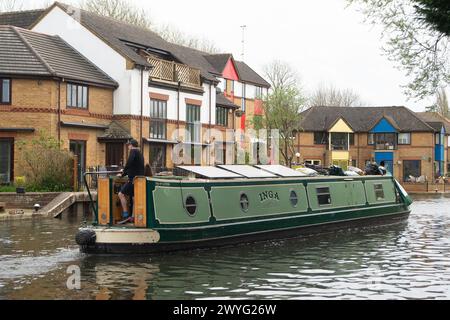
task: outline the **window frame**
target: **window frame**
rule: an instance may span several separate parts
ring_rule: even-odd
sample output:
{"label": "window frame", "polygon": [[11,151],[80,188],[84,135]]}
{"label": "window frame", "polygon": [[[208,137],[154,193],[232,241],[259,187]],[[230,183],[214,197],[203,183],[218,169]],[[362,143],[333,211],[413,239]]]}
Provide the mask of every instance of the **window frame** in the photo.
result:
{"label": "window frame", "polygon": [[[198,143],[201,142],[201,107],[197,105],[190,104],[186,104],[186,128],[189,132],[189,137],[186,137],[186,142]],[[192,121],[192,119],[188,119],[188,116],[193,115],[194,115],[195,113],[196,119],[198,114],[198,120],[196,120]],[[195,110],[195,112],[191,112],[194,110]],[[192,111],[190,112],[191,109]]]}
{"label": "window frame", "polygon": [[[330,206],[332,205],[331,190],[329,186],[326,186],[322,187],[316,187],[316,193],[318,204],[321,207],[326,206]],[[320,198],[324,196],[328,196],[328,202],[326,203],[321,203],[321,202]],[[319,190],[324,190],[327,189],[329,190],[326,192],[319,192]]]}
{"label": "window frame", "polygon": [[[12,79],[10,78],[0,78],[0,105],[11,105],[12,103]],[[3,83],[4,81],[8,81],[9,83],[9,101],[4,101],[3,98]]]}
{"label": "window frame", "polygon": [[[314,132],[314,137],[313,137],[315,146],[316,145],[328,145],[329,143],[329,133],[327,132],[321,131],[318,131]],[[322,134],[322,136],[321,143],[316,143],[318,140],[316,136],[316,135],[321,134]]]}
{"label": "window frame", "polygon": [[370,147],[371,146],[375,145],[375,134],[373,133],[368,133],[367,138],[367,143]]}
{"label": "window frame", "polygon": [[[68,82],[66,88],[66,107],[72,109],[85,110],[89,110],[89,100],[90,90],[89,86],[77,83]],[[75,105],[74,107],[73,100],[73,96],[74,94],[73,87],[75,87]],[[81,87],[81,99],[80,97],[79,90]],[[86,106],[82,106],[84,102],[86,102]],[[86,88],[86,96],[84,96],[85,90]],[[69,91],[70,93],[70,100],[69,97]],[[84,101],[84,98],[86,98],[86,101]],[[80,102],[81,106],[78,106]]]}
{"label": "window frame", "polygon": [[[149,137],[152,139],[163,140],[167,139],[167,100],[151,99],[150,102],[150,116],[149,133]],[[160,129],[162,128],[161,132],[164,133],[160,136],[152,131],[152,127],[153,129],[155,125],[160,127],[156,129]],[[156,105],[156,110],[155,108]]]}
{"label": "window frame", "polygon": [[[398,133],[397,138],[397,144],[400,145],[411,145],[411,138],[412,136],[410,132],[400,132],[402,133]],[[402,135],[408,135],[408,143],[404,143],[402,142],[401,144],[400,140],[400,136]]]}
{"label": "window frame", "polygon": [[403,160],[402,166],[402,170],[403,182],[408,182],[407,179],[410,176],[406,177],[405,172],[405,167],[406,167],[405,163],[411,163],[413,162],[418,163],[418,171],[419,175],[416,177],[420,177],[422,174],[422,160],[418,159],[406,159],[408,160]]}
{"label": "window frame", "polygon": [[[228,127],[229,122],[228,119],[228,115],[229,109],[225,107],[217,106],[216,107],[216,125],[218,125],[224,127]],[[220,120],[225,120],[223,121],[218,121]]]}
{"label": "window frame", "polygon": [[384,187],[382,183],[374,183],[374,192],[376,201],[384,201],[385,199]]}

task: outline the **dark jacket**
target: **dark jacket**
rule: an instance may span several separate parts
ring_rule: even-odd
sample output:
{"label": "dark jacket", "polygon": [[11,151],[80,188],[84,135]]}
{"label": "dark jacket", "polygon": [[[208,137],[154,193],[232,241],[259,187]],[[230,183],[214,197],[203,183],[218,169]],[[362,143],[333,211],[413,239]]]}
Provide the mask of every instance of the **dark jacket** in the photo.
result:
{"label": "dark jacket", "polygon": [[137,176],[144,176],[144,159],[139,149],[131,149],[126,165],[123,172],[123,176],[128,176],[130,180],[132,180]]}

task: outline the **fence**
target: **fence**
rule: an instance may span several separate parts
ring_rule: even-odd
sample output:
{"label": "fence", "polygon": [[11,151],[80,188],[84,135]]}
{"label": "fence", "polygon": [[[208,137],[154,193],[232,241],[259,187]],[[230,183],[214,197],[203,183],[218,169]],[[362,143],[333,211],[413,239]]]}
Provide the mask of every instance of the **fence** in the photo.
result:
{"label": "fence", "polygon": [[407,192],[450,192],[450,182],[446,181],[445,183],[436,183],[432,182],[416,183],[406,182],[402,183],[403,186]]}

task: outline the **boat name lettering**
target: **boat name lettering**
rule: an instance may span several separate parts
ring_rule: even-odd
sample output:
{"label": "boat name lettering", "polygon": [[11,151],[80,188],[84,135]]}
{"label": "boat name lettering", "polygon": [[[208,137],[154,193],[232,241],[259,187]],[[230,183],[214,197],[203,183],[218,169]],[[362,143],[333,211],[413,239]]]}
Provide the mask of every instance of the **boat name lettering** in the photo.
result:
{"label": "boat name lettering", "polygon": [[259,193],[260,201],[263,202],[267,201],[268,200],[275,200],[279,201],[279,196],[277,192],[269,191],[264,191],[266,192]]}

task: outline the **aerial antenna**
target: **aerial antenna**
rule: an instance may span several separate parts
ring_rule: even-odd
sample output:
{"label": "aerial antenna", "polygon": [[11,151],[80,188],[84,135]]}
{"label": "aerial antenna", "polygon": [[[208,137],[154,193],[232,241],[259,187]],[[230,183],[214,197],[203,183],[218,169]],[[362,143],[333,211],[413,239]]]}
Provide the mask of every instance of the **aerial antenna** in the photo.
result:
{"label": "aerial antenna", "polygon": [[246,25],[241,25],[243,26],[240,26],[242,30],[242,50],[241,57],[242,61],[244,61],[245,53],[245,31],[247,27]]}

